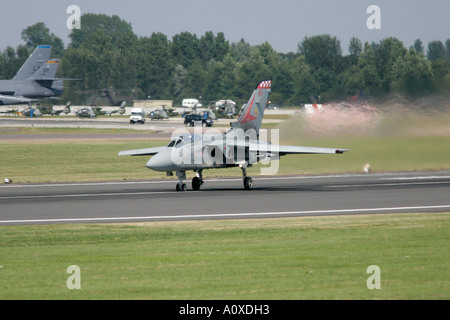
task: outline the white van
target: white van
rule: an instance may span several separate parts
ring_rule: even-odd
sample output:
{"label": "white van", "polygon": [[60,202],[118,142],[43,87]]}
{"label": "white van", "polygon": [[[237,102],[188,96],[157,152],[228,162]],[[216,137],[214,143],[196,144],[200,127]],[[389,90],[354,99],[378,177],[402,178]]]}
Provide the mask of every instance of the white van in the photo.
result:
{"label": "white van", "polygon": [[130,124],[135,124],[133,123],[139,122],[143,124],[145,123],[145,113],[143,108],[133,108],[131,111],[130,120]]}
{"label": "white van", "polygon": [[191,108],[202,107],[202,105],[199,101],[198,99],[183,99],[182,102],[182,107],[187,108]]}

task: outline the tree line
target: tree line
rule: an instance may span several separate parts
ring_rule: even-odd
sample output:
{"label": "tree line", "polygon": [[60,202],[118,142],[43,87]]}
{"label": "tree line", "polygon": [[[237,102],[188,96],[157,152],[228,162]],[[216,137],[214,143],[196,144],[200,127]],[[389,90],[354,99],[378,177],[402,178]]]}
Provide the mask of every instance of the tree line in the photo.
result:
{"label": "tree line", "polygon": [[415,97],[450,91],[450,38],[444,42],[432,41],[425,47],[419,38],[409,49],[397,38],[386,38],[376,43],[363,42],[355,37],[350,40],[347,55],[343,55],[340,40],[328,34],[306,37],[299,42],[297,52],[279,53],[267,42],[253,47],[243,39],[238,42],[230,43],[221,32],[215,34],[209,31],[199,37],[188,32],[182,32],[169,39],[164,33],[154,32],[149,36],[139,37],[133,32],[131,24],[115,16],[100,14],[84,14],[81,18],[81,29],[73,29],[69,36],[71,40],[67,47],[41,22],[22,30],[22,39],[26,43],[15,48],[9,47],[0,52],[0,78],[10,80],[37,45],[48,44],[53,45],[53,56],[62,58],[62,63],[57,76],[84,79],[79,81],[64,82],[67,88],[62,97],[75,103],[83,103],[86,96],[80,93],[98,89],[121,89],[139,99],[170,99],[179,104],[183,98],[199,98],[205,102],[227,99],[245,102],[249,94],[261,80],[273,80],[271,99],[277,105],[300,105],[304,103],[326,102],[338,99],[378,97],[394,93]]}

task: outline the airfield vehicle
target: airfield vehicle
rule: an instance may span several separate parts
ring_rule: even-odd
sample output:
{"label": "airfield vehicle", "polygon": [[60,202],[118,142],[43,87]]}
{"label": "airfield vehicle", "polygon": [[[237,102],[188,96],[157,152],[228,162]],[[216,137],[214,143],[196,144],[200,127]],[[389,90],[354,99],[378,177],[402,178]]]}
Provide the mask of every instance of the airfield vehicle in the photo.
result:
{"label": "airfield vehicle", "polygon": [[184,119],[184,123],[186,126],[193,127],[197,121],[202,123],[202,127],[211,127],[213,124],[213,120],[207,117],[201,115],[193,114],[188,114],[190,115],[186,115]]}
{"label": "airfield vehicle", "polygon": [[190,108],[194,109],[198,107],[201,107],[202,105],[199,101],[198,99],[183,99],[182,102],[182,107],[185,108]]}
{"label": "airfield vehicle", "polygon": [[142,124],[146,123],[145,122],[145,113],[143,108],[133,108],[131,111],[130,120],[130,124],[135,124],[133,123],[139,122]]}

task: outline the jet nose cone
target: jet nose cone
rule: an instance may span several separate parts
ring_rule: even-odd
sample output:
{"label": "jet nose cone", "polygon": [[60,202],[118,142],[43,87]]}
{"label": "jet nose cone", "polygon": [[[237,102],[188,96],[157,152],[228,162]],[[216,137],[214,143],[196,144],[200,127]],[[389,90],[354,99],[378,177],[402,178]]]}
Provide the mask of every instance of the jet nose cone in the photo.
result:
{"label": "jet nose cone", "polygon": [[171,167],[173,166],[173,163],[171,159],[170,152],[160,152],[152,157],[147,163],[146,166],[148,168],[157,171],[172,171]]}

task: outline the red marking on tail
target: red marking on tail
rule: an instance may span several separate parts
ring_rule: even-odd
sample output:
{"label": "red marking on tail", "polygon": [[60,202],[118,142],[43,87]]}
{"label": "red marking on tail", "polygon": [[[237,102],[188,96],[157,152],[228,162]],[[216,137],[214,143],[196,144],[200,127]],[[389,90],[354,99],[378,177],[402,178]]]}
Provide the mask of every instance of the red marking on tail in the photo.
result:
{"label": "red marking on tail", "polygon": [[252,109],[255,97],[254,96],[241,122],[239,123],[245,123],[256,119],[257,118],[252,115],[250,113]]}

